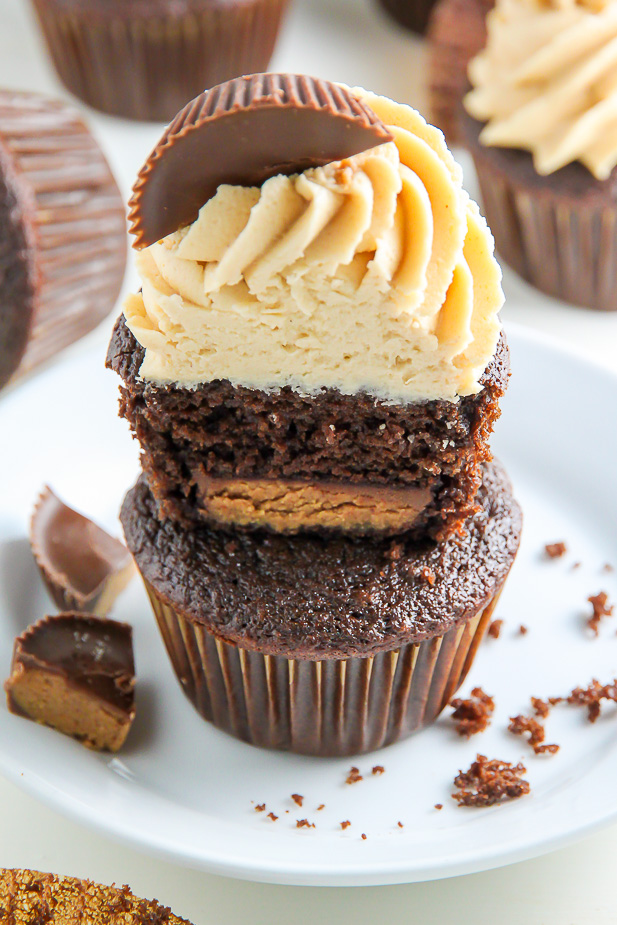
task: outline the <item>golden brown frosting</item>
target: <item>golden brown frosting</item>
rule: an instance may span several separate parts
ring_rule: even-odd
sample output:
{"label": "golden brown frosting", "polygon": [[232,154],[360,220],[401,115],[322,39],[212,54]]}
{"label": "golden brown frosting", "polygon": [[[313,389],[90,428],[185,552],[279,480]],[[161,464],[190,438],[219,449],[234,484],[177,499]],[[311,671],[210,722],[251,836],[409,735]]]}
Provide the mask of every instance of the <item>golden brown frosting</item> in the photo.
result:
{"label": "golden brown frosting", "polygon": [[480,135],[481,143],[488,146],[520,148],[531,152],[536,170],[541,175],[549,174],[574,161],[582,162],[598,180],[606,179],[617,164],[617,3],[606,0],[499,0],[487,17],[488,36],[486,47],[470,64],[468,74],[474,89],[465,97],[464,104],[470,115],[486,124]]}
{"label": "golden brown frosting", "polygon": [[461,173],[439,133],[410,108],[356,89],[390,130],[395,140],[345,160],[289,177],[278,175],[256,188],[223,185],[202,208],[196,221],[141,252],[137,259],[143,294],[130,296],[124,307],[127,324],[146,351],[140,374],[149,381],[190,387],[219,378],[253,388],[267,389],[289,385],[307,394],[328,386],[350,395],[362,391],[393,401],[455,397],[479,391],[478,381],[494,352],[499,332],[497,313],[503,300],[492,238],[475,205],[463,190]]}

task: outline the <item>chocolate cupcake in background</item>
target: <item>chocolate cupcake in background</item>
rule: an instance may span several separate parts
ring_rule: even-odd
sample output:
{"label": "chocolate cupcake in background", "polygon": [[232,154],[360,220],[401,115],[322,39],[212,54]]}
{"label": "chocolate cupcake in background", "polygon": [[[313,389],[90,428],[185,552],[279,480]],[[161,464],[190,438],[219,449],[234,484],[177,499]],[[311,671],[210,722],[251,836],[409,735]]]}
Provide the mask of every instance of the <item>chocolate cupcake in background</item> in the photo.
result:
{"label": "chocolate cupcake in background", "polygon": [[105,157],[76,110],[65,103],[36,94],[0,89],[0,388],[12,377],[26,373],[90,331],[113,309],[122,283],[126,261],[126,221],[123,200]]}
{"label": "chocolate cupcake in background", "polygon": [[379,0],[380,4],[396,22],[408,29],[421,34],[425,32],[435,0]]}
{"label": "chocolate cupcake in background", "polygon": [[469,87],[467,68],[470,60],[484,47],[486,40],[486,15],[494,4],[494,0],[438,0],[432,11],[427,31],[429,46],[429,99],[431,121],[443,131],[449,144],[460,144],[460,131],[458,125],[462,99]]}
{"label": "chocolate cupcake in background", "polygon": [[471,61],[468,74],[473,89],[465,96],[461,130],[475,161],[486,214],[496,237],[496,246],[501,257],[532,285],[557,298],[585,307],[606,310],[617,310],[617,113],[615,109],[614,76],[617,65],[617,4],[612,0],[499,0],[487,19],[488,33],[486,48]]}
{"label": "chocolate cupcake in background", "polygon": [[281,22],[289,0],[86,0],[32,0],[58,75],[67,89],[93,108],[109,114],[142,121],[170,121],[184,104],[204,89],[242,74],[266,70],[274,49]]}
{"label": "chocolate cupcake in background", "polygon": [[176,672],[188,696],[207,719],[250,742],[315,754],[351,754],[395,741],[431,722],[464,678],[518,547],[520,515],[502,470],[490,466],[488,440],[509,375],[507,350],[497,316],[503,298],[489,230],[462,187],[461,173],[439,133],[413,110],[372,94],[293,75],[252,75],[204,94],[178,115],[141,171],[131,204],[143,291],[128,298],[110,345],[107,364],[123,377],[121,409],[142,446],[143,477],[124,502],[122,517],[127,543],[141,572]]}

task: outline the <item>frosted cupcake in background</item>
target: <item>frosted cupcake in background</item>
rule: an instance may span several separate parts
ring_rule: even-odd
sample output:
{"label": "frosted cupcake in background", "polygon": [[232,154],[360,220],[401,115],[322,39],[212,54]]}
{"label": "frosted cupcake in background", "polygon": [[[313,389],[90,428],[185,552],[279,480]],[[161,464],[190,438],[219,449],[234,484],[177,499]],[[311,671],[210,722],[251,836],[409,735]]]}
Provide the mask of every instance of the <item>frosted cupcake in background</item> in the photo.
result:
{"label": "frosted cupcake in background", "polygon": [[469,64],[469,78],[473,88],[465,98],[461,128],[475,161],[487,218],[493,230],[499,255],[528,281],[546,293],[581,306],[606,310],[617,310],[617,206],[615,201],[617,153],[617,3],[607,0],[499,0],[487,19],[488,36],[485,49]]}
{"label": "frosted cupcake in background", "polygon": [[462,187],[461,173],[439,133],[414,110],[373,94],[292,75],[253,75],[201,95],[172,124],[140,173],[132,205],[143,291],[128,298],[110,345],[107,363],[123,377],[121,409],[141,444],[144,475],[124,500],[121,519],[178,678],[197,709],[219,727],[254,744],[319,755],[355,754],[397,741],[433,721],[466,676],[517,551],[521,516],[503,468],[491,462],[488,441],[509,373],[507,348],[496,316],[503,300],[490,231]]}

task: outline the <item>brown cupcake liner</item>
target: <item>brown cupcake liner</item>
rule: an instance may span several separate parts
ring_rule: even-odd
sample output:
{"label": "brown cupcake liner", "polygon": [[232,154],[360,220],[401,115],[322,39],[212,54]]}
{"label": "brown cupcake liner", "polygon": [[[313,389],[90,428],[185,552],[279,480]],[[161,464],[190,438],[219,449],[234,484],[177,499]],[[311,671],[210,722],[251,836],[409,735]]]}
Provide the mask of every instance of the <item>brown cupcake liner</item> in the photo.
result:
{"label": "brown cupcake liner", "polygon": [[170,121],[186,102],[207,88],[242,74],[265,71],[271,58],[283,15],[290,0],[237,0],[227,3],[192,0],[176,5],[166,0],[143,3],[102,0],[86,4],[75,0],[32,0],[59,78],[71,92],[94,108],[110,114],[143,121]]}
{"label": "brown cupcake liner", "polygon": [[30,256],[19,255],[17,259],[31,259],[36,277],[32,319],[23,356],[16,356],[13,364],[21,376],[93,329],[114,307],[122,284],[127,256],[126,215],[122,196],[101,150],[75,109],[61,102],[37,95],[6,90],[0,92],[0,137],[3,149],[14,174],[21,220],[27,231]]}
{"label": "brown cupcake liner", "polygon": [[379,0],[380,5],[401,25],[406,28],[421,34],[425,32],[428,24],[432,8],[435,4],[435,0]]}
{"label": "brown cupcake liner", "polygon": [[484,156],[478,145],[474,145],[473,155],[482,196],[485,217],[493,233],[498,255],[522,277],[538,289],[554,297],[579,306],[608,311],[617,310],[617,207],[608,195],[593,202],[583,202],[570,194],[560,195],[553,189],[540,189],[537,184],[524,186],[494,167],[490,156]]}
{"label": "brown cupcake liner", "polygon": [[150,583],[143,579],[172,665],[186,696],[204,718],[226,732],[253,745],[317,756],[346,756],[372,751],[407,737],[434,722],[465,679],[498,600],[500,588],[478,614],[440,636],[367,657],[343,659],[306,660],[268,655],[236,646],[219,639],[204,626],[187,620],[160,598]]}

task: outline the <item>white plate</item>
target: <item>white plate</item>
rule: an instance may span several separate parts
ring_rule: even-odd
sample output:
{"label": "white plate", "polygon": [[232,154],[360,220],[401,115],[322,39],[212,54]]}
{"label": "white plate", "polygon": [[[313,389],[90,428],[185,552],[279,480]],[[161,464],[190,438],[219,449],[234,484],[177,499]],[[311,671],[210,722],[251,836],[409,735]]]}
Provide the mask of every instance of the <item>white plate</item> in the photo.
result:
{"label": "white plate", "polygon": [[[382,884],[429,879],[477,871],[535,855],[577,838],[616,817],[617,740],[613,707],[593,726],[586,722],[583,710],[558,707],[547,722],[548,739],[563,745],[558,756],[540,758],[505,729],[510,715],[529,710],[529,697],[562,694],[594,677],[608,681],[617,675],[616,621],[606,620],[596,640],[585,630],[586,598],[602,589],[617,597],[615,576],[603,570],[604,562],[616,563],[617,492],[615,488],[617,378],[511,325],[509,333],[514,373],[495,441],[496,451],[507,465],[525,513],[524,541],[498,611],[505,622],[500,639],[484,642],[464,691],[479,683],[496,698],[497,708],[490,730],[467,741],[457,738],[447,718],[408,741],[355,761],[312,759],[254,749],[206,725],[184,698],[169,665],[145,596],[136,580],[114,614],[134,624],[138,676],[138,715],[127,745],[117,758],[92,753],[65,737],[0,710],[0,768],[7,777],[66,815],[144,850],[208,871],[265,881],[298,884]],[[116,418],[118,379],[103,369],[103,344],[78,352],[0,400],[2,510],[0,514],[0,666],[8,673],[13,637],[50,607],[30,556],[26,537],[28,516],[37,491],[46,480],[67,500],[117,532],[116,513],[123,493],[137,473],[137,452],[124,423]],[[467,767],[477,753],[526,763],[533,793],[517,802],[484,810],[459,809],[449,795],[457,769]],[[542,555],[544,543],[562,539],[569,545],[566,557],[548,562]],[[366,779],[350,787],[344,781],[351,764],[358,764]],[[261,801],[280,818],[275,823],[253,809]],[[317,828],[298,830],[295,821],[307,817]],[[306,797],[301,810],[290,800],[292,792]],[[382,777],[369,773],[373,765],[386,766]],[[343,832],[338,824],[347,818],[353,824]],[[530,629],[525,637],[517,632],[522,622]]]}

